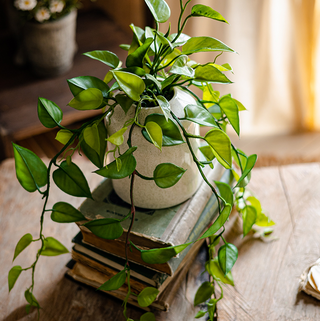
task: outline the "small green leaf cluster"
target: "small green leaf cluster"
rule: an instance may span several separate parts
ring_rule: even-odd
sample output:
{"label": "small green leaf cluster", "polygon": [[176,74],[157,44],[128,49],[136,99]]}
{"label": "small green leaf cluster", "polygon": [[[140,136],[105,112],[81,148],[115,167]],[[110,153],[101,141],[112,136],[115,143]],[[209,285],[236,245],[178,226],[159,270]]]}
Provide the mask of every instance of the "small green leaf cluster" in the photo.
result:
{"label": "small green leaf cluster", "polygon": [[[168,21],[171,10],[165,0],[144,0],[155,20],[155,28],[148,27],[144,29],[130,24],[132,39],[131,45],[120,45],[128,53],[125,63],[121,62],[117,55],[107,50],[90,51],[83,55],[102,63],[106,70],[104,80],[91,76],[80,76],[68,80],[68,85],[73,96],[68,106],[77,110],[101,110],[101,114],[86,122],[76,129],[64,128],[62,110],[53,102],[44,98],[38,99],[38,118],[46,128],[59,128],[56,138],[62,145],[60,152],[46,166],[39,157],[26,148],[13,144],[17,179],[25,190],[32,192],[38,191],[44,200],[39,235],[35,240],[31,234],[26,234],[19,240],[14,253],[14,259],[34,241],[40,244],[34,263],[28,267],[15,266],[9,271],[8,282],[10,291],[23,271],[32,270],[32,283],[25,293],[28,311],[32,305],[39,309],[39,304],[33,294],[35,269],[41,255],[54,256],[69,252],[57,239],[43,236],[43,224],[46,212],[50,212],[52,221],[62,223],[79,222],[97,236],[106,239],[116,239],[123,235],[122,220],[132,219],[125,240],[126,262],[123,270],[102,285],[99,290],[110,291],[118,289],[127,281],[128,294],[124,302],[124,315],[127,320],[133,320],[126,316],[126,307],[130,294],[130,266],[128,260],[128,252],[133,245],[140,253],[142,260],[150,264],[163,264],[190,246],[192,242],[164,248],[140,249],[130,239],[135,213],[133,194],[135,176],[152,181],[160,188],[169,188],[177,184],[185,172],[184,168],[168,162],[157,164],[151,178],[137,171],[137,162],[134,154],[138,147],[132,146],[131,137],[134,128],[139,128],[142,136],[150,143],[150,147],[160,150],[182,144],[186,144],[202,177],[217,198],[219,214],[214,222],[195,242],[206,238],[210,239],[209,249],[210,257],[205,267],[212,280],[202,284],[196,293],[194,305],[206,302],[207,311],[201,311],[196,315],[197,319],[208,313],[210,320],[214,318],[216,304],[223,296],[221,284],[233,284],[231,270],[238,257],[238,249],[223,238],[224,226],[235,204],[243,220],[243,233],[245,237],[254,226],[263,227],[263,235],[270,233],[270,227],[274,224],[263,212],[259,201],[245,190],[257,158],[255,154],[249,156],[235,148],[226,132],[226,126],[230,124],[236,134],[240,135],[239,112],[245,110],[244,106],[229,94],[221,97],[219,92],[214,90],[213,85],[232,83],[226,74],[234,71],[228,63],[217,64],[218,59],[225,52],[235,51],[215,38],[202,36],[190,37],[182,32],[187,22],[190,18],[203,17],[226,23],[225,18],[208,6],[197,4],[191,8],[191,13],[185,17],[186,10],[191,0],[180,1],[181,10],[177,25],[177,33],[170,34],[170,27],[165,34],[159,31],[159,24]],[[75,197],[93,198],[87,179],[80,168],[71,159],[76,152],[87,157],[97,168],[94,173],[110,179],[130,178],[130,190],[131,208],[127,216],[121,220],[107,218],[88,221],[83,214],[68,203],[58,202],[48,209],[47,204],[52,182],[64,192]],[[204,166],[214,167],[213,159],[232,172],[237,184],[232,189],[228,183],[209,182],[203,171]],[[176,87],[195,97],[195,103],[184,106],[184,115],[179,117],[171,110],[170,103]],[[131,116],[117,132],[108,135],[104,120],[111,122],[116,107]],[[136,297],[141,307],[148,307],[156,298],[159,291],[153,288],[146,288]],[[208,127],[204,136],[190,134],[183,125],[186,121]],[[199,64],[189,57],[200,52],[210,52],[218,54],[207,64]],[[142,124],[139,120],[139,114],[144,107],[159,106],[161,112],[148,115]],[[204,144],[199,148],[204,158],[200,160],[190,144],[196,139]],[[154,315],[147,311],[139,321],[155,321]],[[202,97],[198,97],[189,89],[190,85],[202,90]],[[217,283],[221,290],[220,299],[212,298]],[[221,239],[223,243],[216,256],[215,248]],[[110,152],[115,160],[107,163],[106,157]]]}

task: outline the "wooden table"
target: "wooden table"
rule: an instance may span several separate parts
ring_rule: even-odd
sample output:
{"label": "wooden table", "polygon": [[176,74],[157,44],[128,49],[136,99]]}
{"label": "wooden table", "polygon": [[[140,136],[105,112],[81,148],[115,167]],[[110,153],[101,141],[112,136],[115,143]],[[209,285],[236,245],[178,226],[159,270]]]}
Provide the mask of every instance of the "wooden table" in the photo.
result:
{"label": "wooden table", "polygon": [[[280,239],[269,244],[247,237],[243,239],[237,226],[236,213],[232,214],[225,236],[228,241],[237,245],[239,249],[239,258],[233,270],[236,287],[224,286],[224,298],[218,306],[218,320],[237,320],[241,321],[252,320],[320,320],[320,302],[303,293],[298,293],[298,278],[306,266],[320,257],[320,164],[305,164],[280,167],[261,168],[254,171],[250,188],[261,200],[264,208],[276,223],[275,234]],[[28,232],[37,237],[39,214],[43,202],[37,193],[30,194],[22,189],[16,179],[13,159],[3,161],[0,167],[0,202],[1,206],[0,219],[0,240],[1,244],[0,259],[1,264],[0,285],[0,319],[5,321],[18,320],[37,320],[36,310],[26,316],[23,292],[30,283],[30,275],[25,272],[19,278],[14,288],[8,296],[7,273],[12,266],[11,262],[15,246],[20,237]],[[121,302],[111,297],[68,279],[64,275],[66,270],[65,265],[70,260],[70,254],[56,257],[41,257],[36,275],[36,283],[35,294],[43,308],[41,312],[41,320],[67,320],[91,321],[108,320],[119,321],[123,320]],[[200,275],[206,255],[200,253],[177,294],[171,310],[167,313],[156,313],[157,321],[191,321],[198,310],[192,304],[195,292],[201,282]],[[48,216],[45,222],[45,235],[55,237],[71,249],[71,237],[77,233],[78,229],[75,224],[61,224],[53,223]],[[37,248],[33,247],[20,254],[14,265],[26,266],[33,261]],[[53,189],[50,202],[51,205],[61,199],[78,206],[82,200],[66,196],[57,189]],[[128,314],[134,319],[138,319],[143,312],[136,308],[131,307]],[[84,160],[77,162],[85,173],[92,172],[92,167]],[[89,184],[92,188],[100,178],[91,174]]]}

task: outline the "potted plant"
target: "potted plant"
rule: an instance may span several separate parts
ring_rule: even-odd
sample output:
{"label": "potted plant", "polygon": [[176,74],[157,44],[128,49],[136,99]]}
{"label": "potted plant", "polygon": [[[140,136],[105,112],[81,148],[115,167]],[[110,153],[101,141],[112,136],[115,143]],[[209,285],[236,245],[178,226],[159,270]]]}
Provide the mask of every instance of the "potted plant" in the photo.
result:
{"label": "potted plant", "polygon": [[[72,160],[73,153],[84,153],[97,168],[95,174],[112,179],[115,190],[123,199],[131,204],[131,212],[127,219],[132,219],[126,241],[127,250],[131,242],[130,233],[134,219],[136,205],[142,206],[143,198],[152,198],[152,204],[158,202],[155,207],[171,206],[173,202],[165,203],[171,192],[179,203],[192,194],[198,186],[198,177],[204,179],[218,199],[219,216],[201,238],[210,238],[209,248],[210,258],[205,267],[213,281],[203,283],[196,294],[195,304],[207,301],[208,311],[200,311],[196,317],[208,314],[213,321],[216,303],[223,297],[221,283],[233,284],[231,270],[238,256],[237,248],[223,238],[224,225],[235,203],[243,222],[243,235],[248,234],[254,224],[263,227],[274,225],[262,211],[259,201],[244,190],[250,179],[251,171],[257,159],[256,155],[247,156],[232,144],[226,132],[228,123],[239,136],[239,112],[246,108],[229,94],[221,97],[219,92],[214,90],[212,84],[218,83],[225,84],[232,83],[224,73],[232,70],[230,64],[217,64],[222,52],[234,52],[231,48],[217,39],[209,37],[189,37],[182,32],[188,20],[194,17],[206,17],[223,22],[227,22],[219,13],[204,5],[194,5],[186,18],[184,14],[190,0],[185,3],[180,0],[181,10],[178,22],[178,33],[171,34],[170,29],[164,34],[159,31],[159,25],[170,18],[170,8],[164,0],[144,0],[155,20],[155,29],[147,26],[144,30],[131,24],[133,35],[132,44],[120,46],[129,53],[123,64],[114,53],[107,51],[93,51],[84,54],[101,62],[111,68],[103,80],[90,76],[82,76],[67,80],[74,97],[68,105],[78,110],[101,109],[102,113],[76,129],[67,129],[61,125],[62,115],[61,109],[53,102],[41,97],[38,102],[38,116],[43,125],[48,128],[60,127],[56,138],[64,145],[61,150],[49,163],[48,167],[32,152],[13,143],[17,177],[22,186],[29,192],[38,191],[44,199],[39,238],[34,240],[30,234],[23,235],[15,248],[14,258],[32,242],[39,242],[39,251],[33,264],[26,268],[15,266],[9,271],[9,291],[13,287],[21,272],[30,269],[32,273],[32,284],[24,293],[29,306],[40,307],[33,294],[35,269],[41,255],[57,255],[68,252],[58,240],[43,235],[42,228],[46,212],[58,213],[53,220],[60,222],[74,222],[84,220],[83,215],[70,204],[59,202],[50,209],[46,207],[52,180],[65,193],[78,197],[92,197],[86,179],[81,170]],[[236,181],[234,188],[222,183],[215,186],[204,176],[203,167],[212,167],[213,159],[232,171]],[[148,263],[168,260],[186,248],[187,243],[173,247],[144,251],[143,259],[148,259]],[[130,268],[127,263],[121,272],[107,282],[111,289],[119,288],[130,274]],[[105,232],[114,235],[119,228],[119,220],[108,219],[108,224],[102,219],[97,219],[94,224],[104,226]],[[193,54],[209,50],[214,56],[207,64],[199,64],[190,58]],[[156,291],[150,290],[140,294],[150,303],[156,298]],[[181,198],[174,189],[178,184],[189,185]],[[215,283],[221,287],[221,298],[211,299]],[[198,97],[191,89],[191,85],[202,89],[203,97]],[[210,127],[203,137],[199,133],[199,125]],[[220,239],[223,243],[216,256],[215,248]],[[155,187],[161,196],[159,200],[150,187]],[[199,151],[203,154],[205,160],[200,158]],[[205,143],[199,148],[198,141]],[[148,320],[155,318],[148,314]],[[75,142],[77,147],[70,147]],[[106,162],[106,155],[110,156]]]}
{"label": "potted plant", "polygon": [[77,49],[75,40],[77,11],[75,10],[79,4],[79,0],[15,0],[9,7],[12,16],[19,27],[15,26],[18,41],[20,60],[25,60],[31,64],[32,69],[37,75],[46,77],[55,76],[65,73],[72,67],[74,55]]}

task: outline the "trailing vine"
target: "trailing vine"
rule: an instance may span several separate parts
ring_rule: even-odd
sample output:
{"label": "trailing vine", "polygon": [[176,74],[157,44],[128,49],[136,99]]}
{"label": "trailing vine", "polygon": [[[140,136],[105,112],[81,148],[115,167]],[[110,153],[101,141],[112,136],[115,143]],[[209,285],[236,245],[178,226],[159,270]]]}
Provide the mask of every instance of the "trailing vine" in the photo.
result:
{"label": "trailing vine", "polygon": [[[124,316],[126,320],[131,320],[127,313],[127,302],[132,294],[130,283],[130,263],[128,257],[131,246],[138,250],[143,261],[150,264],[160,264],[166,262],[193,243],[208,238],[209,259],[204,266],[211,279],[200,286],[195,296],[194,305],[206,303],[207,310],[197,312],[196,319],[207,314],[210,320],[214,320],[217,302],[223,298],[222,284],[234,284],[231,270],[238,258],[238,249],[223,238],[224,227],[234,204],[243,220],[243,236],[247,235],[252,229],[259,229],[263,238],[269,235],[274,224],[262,210],[259,200],[245,190],[257,158],[255,154],[248,156],[232,144],[226,132],[226,126],[229,125],[240,135],[239,112],[246,108],[230,95],[220,97],[220,93],[212,88],[213,83],[227,84],[231,82],[225,73],[233,70],[228,63],[219,66],[216,62],[223,52],[235,52],[219,40],[209,37],[190,37],[182,33],[189,18],[204,17],[223,22],[227,22],[219,13],[204,5],[196,5],[191,8],[191,14],[183,18],[190,0],[184,2],[180,0],[181,11],[178,20],[178,32],[170,35],[170,27],[166,34],[159,32],[159,23],[167,21],[170,16],[170,8],[164,0],[144,0],[154,16],[156,29],[148,27],[144,30],[131,24],[133,39],[131,45],[121,45],[128,53],[125,68],[114,53],[107,51],[92,51],[84,54],[111,67],[103,80],[90,76],[81,76],[67,80],[74,98],[69,102],[69,106],[78,110],[103,109],[102,113],[77,129],[67,129],[61,125],[63,115],[61,109],[53,102],[44,98],[38,99],[38,113],[41,123],[48,128],[60,127],[56,139],[64,145],[59,153],[46,166],[36,154],[13,143],[17,177],[23,188],[30,192],[38,191],[44,200],[40,221],[39,237],[35,240],[29,232],[20,239],[15,249],[14,259],[33,242],[40,241],[40,247],[33,264],[28,267],[15,266],[8,272],[9,290],[11,290],[22,272],[31,270],[31,285],[25,292],[27,311],[33,306],[39,310],[40,306],[34,294],[35,282],[35,271],[41,256],[55,256],[69,252],[58,240],[42,235],[45,213],[50,212],[52,221],[63,223],[80,222],[98,237],[117,240],[123,233],[121,222],[130,218],[125,244],[125,264],[122,271],[100,286],[99,290],[110,291],[118,289],[126,282],[128,286],[128,292],[124,302]],[[167,146],[175,146],[174,137],[186,144],[202,177],[217,198],[219,213],[212,225],[195,241],[170,247],[142,250],[131,241],[130,237],[135,217],[135,203],[133,197],[135,177],[154,181],[161,188],[169,188],[178,182],[186,170],[172,163],[159,164],[150,178],[137,170],[134,154],[138,147],[132,145],[132,135],[134,128],[141,128],[141,134],[156,148],[163,149],[163,123],[166,123]],[[50,193],[51,178],[61,190],[72,196],[93,198],[86,178],[79,167],[71,160],[75,152],[82,153],[98,168],[94,173],[114,180],[130,177],[130,212],[122,220],[106,218],[87,221],[81,212],[68,203],[58,202],[50,209],[46,208]],[[212,169],[214,159],[227,169],[232,171],[235,183],[233,187],[226,183],[209,181],[202,168],[209,165]],[[196,103],[184,106],[185,117],[178,117],[169,107],[175,86],[194,96]],[[125,121],[121,129],[109,136],[103,121],[111,122],[116,108],[120,108],[126,113],[133,109],[133,117]],[[147,308],[156,298],[160,290],[148,286],[136,297],[140,306]],[[190,59],[190,55],[204,51],[220,52],[212,61],[202,65]],[[190,134],[183,125],[183,120],[210,127],[204,136]],[[139,115],[143,107],[159,106],[163,114],[152,114],[152,119],[147,117],[144,124],[139,122]],[[205,160],[199,159],[191,144],[193,139],[203,141],[204,145],[199,148]],[[199,98],[188,88],[192,85],[203,90],[203,97]],[[141,321],[151,321],[156,319],[150,311],[141,316]],[[158,177],[157,168],[170,173],[170,180]],[[212,298],[216,285],[220,288],[220,298]],[[106,157],[110,153],[115,159],[106,165]],[[107,151],[107,142],[113,144],[114,148]],[[120,147],[126,144],[128,148],[122,154]],[[124,133],[129,133],[125,143]],[[214,249],[222,243],[218,251]],[[77,147],[71,147],[75,142]]]}

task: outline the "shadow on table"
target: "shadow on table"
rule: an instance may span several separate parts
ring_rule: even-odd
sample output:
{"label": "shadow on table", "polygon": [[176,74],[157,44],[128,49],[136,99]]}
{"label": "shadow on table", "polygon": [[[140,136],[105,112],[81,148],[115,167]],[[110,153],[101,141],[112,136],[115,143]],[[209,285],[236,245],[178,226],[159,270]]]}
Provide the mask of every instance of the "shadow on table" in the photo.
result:
{"label": "shadow on table", "polygon": [[[118,321],[124,320],[123,313],[122,301],[114,298],[104,293],[97,291],[90,287],[79,283],[64,276],[57,284],[50,296],[49,296],[44,300],[39,302],[42,308],[40,311],[40,320],[87,321],[103,321],[107,320]],[[22,321],[37,320],[37,310],[33,308],[27,316],[25,306],[21,306],[15,310],[2,321]],[[127,314],[134,319],[138,319],[145,312],[139,309],[128,305]]]}
{"label": "shadow on table", "polygon": [[302,303],[308,305],[313,305],[318,307],[320,303],[317,299],[303,292],[299,292],[298,294],[297,292],[296,298],[295,305],[299,305],[299,303]]}

